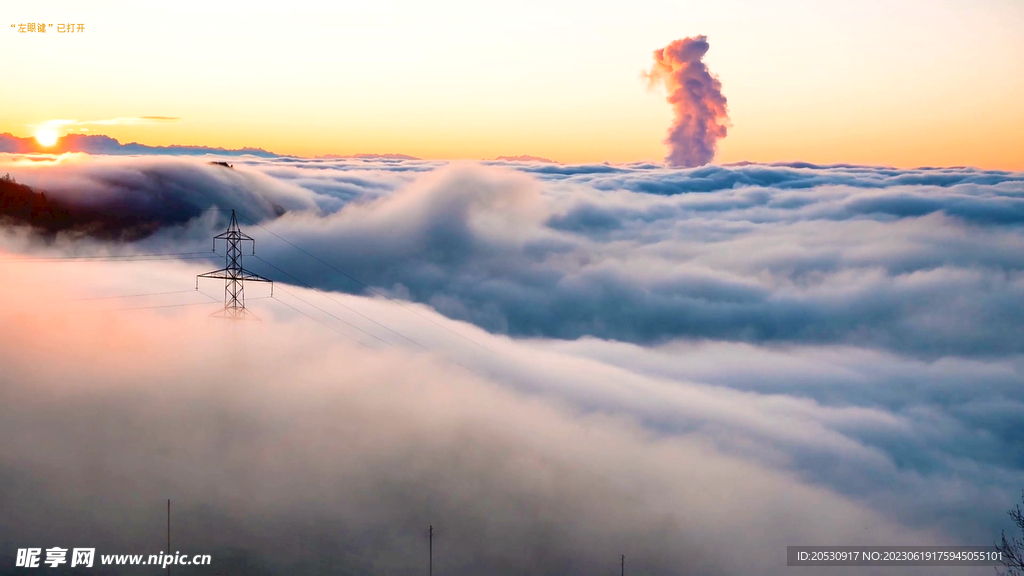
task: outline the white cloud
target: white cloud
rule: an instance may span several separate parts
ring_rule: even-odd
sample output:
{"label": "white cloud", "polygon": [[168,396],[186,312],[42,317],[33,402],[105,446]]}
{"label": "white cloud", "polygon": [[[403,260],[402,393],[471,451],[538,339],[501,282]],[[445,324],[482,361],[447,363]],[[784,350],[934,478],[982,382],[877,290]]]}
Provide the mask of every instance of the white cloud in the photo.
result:
{"label": "white cloud", "polygon": [[[193,160],[70,156],[53,162],[7,157],[0,168],[56,198],[154,222],[154,233],[134,243],[56,235],[46,252],[207,250],[227,208],[237,207],[265,228],[242,224],[258,240],[256,255],[332,296],[288,286],[277,298],[371,347],[363,348],[272,300],[251,301],[265,323],[232,337],[206,322],[202,306],[102,313],[56,311],[45,320],[28,315],[3,324],[5,414],[0,423],[19,438],[1,454],[11,487],[39,482],[50,490],[30,501],[64,514],[90,497],[112,502],[126,526],[144,522],[145,506],[172,491],[196,520],[193,529],[221,548],[233,547],[238,533],[269,543],[287,527],[290,537],[343,534],[317,548],[359,570],[412,571],[422,528],[431,522],[463,545],[443,560],[452,571],[592,573],[624,553],[650,572],[781,573],[782,546],[805,543],[991,543],[1019,489],[1024,457],[1020,450],[1023,257],[1018,203],[1024,196],[1024,175],[963,169],[903,171],[865,167],[711,166],[682,172],[643,166],[453,165],[419,162],[234,158],[234,170]],[[206,264],[4,265],[4,314],[34,314],[55,299],[187,289]],[[0,244],[15,252],[39,252],[42,242],[9,228]],[[46,535],[20,504],[0,540],[20,522]],[[366,290],[339,270],[407,303],[358,296]],[[121,532],[90,513],[66,523]],[[249,257],[246,265],[281,282],[281,272]],[[155,303],[195,302],[203,296],[166,295]],[[293,298],[297,294],[336,318]]]}

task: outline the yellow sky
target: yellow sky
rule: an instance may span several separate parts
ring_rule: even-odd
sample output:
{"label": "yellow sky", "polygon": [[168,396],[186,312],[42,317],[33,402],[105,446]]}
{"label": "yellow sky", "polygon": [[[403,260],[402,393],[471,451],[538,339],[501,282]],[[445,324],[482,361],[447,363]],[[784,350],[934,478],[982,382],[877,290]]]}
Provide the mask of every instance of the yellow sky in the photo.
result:
{"label": "yellow sky", "polygon": [[[715,162],[796,160],[898,165],[972,165],[1024,170],[1024,6],[1016,0],[822,2],[818,1],[722,2],[641,1],[616,3],[529,1],[515,3],[379,1],[373,3],[186,1],[169,6],[131,1],[21,3],[6,12],[0,40],[0,61],[0,130],[26,136],[53,119],[77,120],[60,129],[108,134],[125,142],[265,148],[276,152],[305,155],[396,152],[431,158],[491,158],[498,155],[532,154],[572,162],[662,159],[671,112],[662,93],[648,91],[639,74],[650,65],[652,51],[679,37],[706,33],[711,44],[706,63],[721,79],[733,124]],[[180,117],[174,122],[88,124],[83,122],[142,116]],[[46,34],[20,34],[9,25],[35,21],[55,24]],[[53,33],[58,22],[84,23],[87,31],[76,35]]]}

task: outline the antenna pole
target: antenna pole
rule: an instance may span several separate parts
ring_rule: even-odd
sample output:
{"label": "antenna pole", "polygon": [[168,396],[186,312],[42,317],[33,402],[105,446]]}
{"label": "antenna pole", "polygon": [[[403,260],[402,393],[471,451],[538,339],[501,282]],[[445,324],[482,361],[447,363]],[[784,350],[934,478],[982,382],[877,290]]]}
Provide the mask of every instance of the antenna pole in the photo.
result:
{"label": "antenna pole", "polygon": [[[171,553],[171,546],[170,535],[171,519],[170,515],[171,513],[171,502],[169,498],[167,501],[167,552],[169,556]],[[170,572],[170,563],[167,567],[167,572],[168,576],[169,576]]]}
{"label": "antenna pole", "polygon": [[433,529],[431,524],[430,526],[429,531],[429,575],[432,576],[432,533]]}

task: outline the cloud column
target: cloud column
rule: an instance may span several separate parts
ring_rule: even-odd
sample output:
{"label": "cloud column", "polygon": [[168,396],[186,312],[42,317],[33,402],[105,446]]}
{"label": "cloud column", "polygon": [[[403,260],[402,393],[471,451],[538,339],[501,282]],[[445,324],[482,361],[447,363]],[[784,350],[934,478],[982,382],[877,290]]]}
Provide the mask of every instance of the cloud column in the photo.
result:
{"label": "cloud column", "polygon": [[670,149],[665,161],[675,167],[693,167],[706,164],[712,160],[715,154],[717,141],[726,136],[728,122],[727,101],[721,91],[721,83],[708,69],[702,59],[710,47],[705,35],[676,40],[654,53],[655,66],[646,75],[652,86],[659,82],[663,82],[668,93],[667,99],[674,109],[674,120],[665,142]]}

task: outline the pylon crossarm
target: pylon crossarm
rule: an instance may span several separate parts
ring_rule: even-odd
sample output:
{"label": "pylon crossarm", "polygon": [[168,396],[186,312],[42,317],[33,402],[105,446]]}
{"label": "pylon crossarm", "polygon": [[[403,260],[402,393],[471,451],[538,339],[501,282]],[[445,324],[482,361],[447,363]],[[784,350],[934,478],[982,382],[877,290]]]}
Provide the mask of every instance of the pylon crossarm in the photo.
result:
{"label": "pylon crossarm", "polygon": [[250,241],[254,242],[256,240],[248,235],[242,232],[236,231],[229,231],[220,234],[214,237],[214,239],[232,240],[245,241]]}
{"label": "pylon crossarm", "polygon": [[229,279],[233,277],[229,275],[228,269],[221,269],[219,270],[213,271],[197,275],[197,278],[212,278]]}
{"label": "pylon crossarm", "polygon": [[273,284],[273,280],[255,274],[243,269],[235,272],[236,275],[232,275],[232,271],[228,269],[222,269],[197,275],[197,278],[230,279],[241,281],[263,282]]}
{"label": "pylon crossarm", "polygon": [[249,281],[262,282],[268,282],[272,283],[272,280],[263,277],[243,269],[244,270],[240,270],[240,274],[238,278],[241,280]]}

